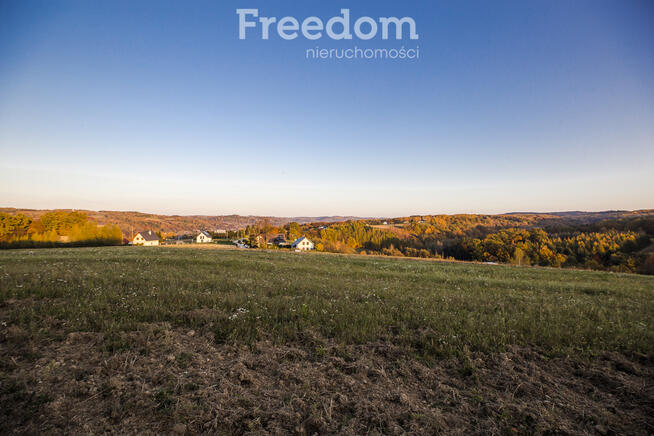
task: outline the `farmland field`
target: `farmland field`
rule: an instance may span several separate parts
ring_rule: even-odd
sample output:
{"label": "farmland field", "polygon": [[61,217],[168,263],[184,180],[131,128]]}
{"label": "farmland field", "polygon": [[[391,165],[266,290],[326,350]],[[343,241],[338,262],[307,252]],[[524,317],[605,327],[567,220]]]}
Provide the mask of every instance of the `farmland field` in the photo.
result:
{"label": "farmland field", "polygon": [[207,433],[390,434],[413,433],[600,433],[652,434],[654,427],[654,277],[611,273],[304,253],[182,248],[107,247],[71,249],[7,250],[0,253],[0,429],[10,433]]}

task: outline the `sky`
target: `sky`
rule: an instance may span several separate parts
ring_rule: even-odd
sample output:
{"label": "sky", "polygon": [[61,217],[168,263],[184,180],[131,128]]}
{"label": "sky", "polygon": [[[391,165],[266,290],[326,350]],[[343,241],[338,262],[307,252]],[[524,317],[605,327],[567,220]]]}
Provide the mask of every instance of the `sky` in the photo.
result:
{"label": "sky", "polygon": [[[360,216],[404,216],[414,214],[633,209],[654,208],[654,2],[649,0],[367,1],[117,1],[0,0],[0,207],[126,210],[171,214],[243,214],[289,216],[355,215]],[[382,40],[381,33],[371,40],[281,39],[272,26],[270,39],[262,40],[260,28],[247,29],[246,40],[239,39],[237,8],[259,9],[259,16],[329,19],[349,7],[352,25],[358,17],[412,17],[420,39]],[[345,49],[354,48],[420,48],[419,59],[306,59],[307,48]]]}

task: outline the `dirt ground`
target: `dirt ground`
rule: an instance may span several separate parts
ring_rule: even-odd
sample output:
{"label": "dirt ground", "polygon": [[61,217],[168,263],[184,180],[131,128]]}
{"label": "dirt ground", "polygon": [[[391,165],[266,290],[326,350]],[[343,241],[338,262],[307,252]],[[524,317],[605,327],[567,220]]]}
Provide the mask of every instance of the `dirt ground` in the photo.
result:
{"label": "dirt ground", "polygon": [[217,343],[212,333],[172,328],[167,325],[146,325],[140,331],[124,334],[113,352],[106,351],[107,340],[98,333],[73,333],[38,343],[29,339],[26,332],[17,327],[4,328],[0,337],[0,428],[6,434],[96,434],[101,433],[138,434],[407,434],[654,434],[654,364],[644,357],[604,354],[591,361],[568,358],[547,358],[530,348],[514,348],[507,352],[488,355],[471,353],[467,359],[453,358],[427,364],[401,348],[381,343],[342,347],[315,340],[309,333],[301,345],[276,345],[262,341],[250,347]]}

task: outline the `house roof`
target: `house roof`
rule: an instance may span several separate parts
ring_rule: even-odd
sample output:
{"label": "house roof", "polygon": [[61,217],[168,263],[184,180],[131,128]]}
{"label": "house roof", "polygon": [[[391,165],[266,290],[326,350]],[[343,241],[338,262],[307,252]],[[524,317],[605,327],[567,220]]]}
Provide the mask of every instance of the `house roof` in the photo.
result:
{"label": "house roof", "polygon": [[307,240],[308,242],[312,242],[307,238],[303,236],[295,240],[292,244],[292,246],[295,246],[301,243],[302,241]]}
{"label": "house roof", "polygon": [[198,236],[202,234],[209,238],[211,238],[211,235],[206,231],[200,231],[200,234]]}
{"label": "house roof", "polygon": [[137,233],[137,235],[141,235],[146,241],[154,241],[159,239],[158,235],[154,232],[150,230],[146,230],[148,231],[142,231]]}

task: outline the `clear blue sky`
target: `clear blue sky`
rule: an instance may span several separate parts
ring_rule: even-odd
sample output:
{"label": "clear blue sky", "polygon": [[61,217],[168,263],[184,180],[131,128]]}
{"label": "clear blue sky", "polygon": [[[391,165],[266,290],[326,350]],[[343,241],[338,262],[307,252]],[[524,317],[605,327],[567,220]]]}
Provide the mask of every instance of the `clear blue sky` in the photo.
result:
{"label": "clear blue sky", "polygon": [[[129,210],[163,213],[395,216],[432,213],[630,209],[654,207],[654,2],[649,0],[445,1],[176,1],[0,1],[0,206]],[[410,16],[416,20],[420,40],[382,41],[282,40],[274,34],[265,42],[255,34],[239,41],[237,8],[258,8],[260,15],[329,18],[350,7],[352,17]],[[304,51],[317,45],[323,48],[420,46],[419,60],[306,60]]]}

